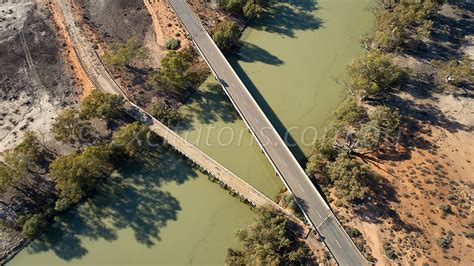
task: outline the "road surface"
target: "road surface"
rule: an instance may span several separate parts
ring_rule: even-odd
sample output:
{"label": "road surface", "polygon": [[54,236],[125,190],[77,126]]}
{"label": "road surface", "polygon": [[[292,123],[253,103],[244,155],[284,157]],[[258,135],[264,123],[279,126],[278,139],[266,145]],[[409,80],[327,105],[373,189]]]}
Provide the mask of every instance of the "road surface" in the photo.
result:
{"label": "road surface", "polygon": [[321,236],[338,263],[342,265],[367,265],[368,263],[341,226],[325,201],[313,185],[304,171],[265,115],[240,79],[211,38],[198,19],[184,0],[170,0],[171,5],[192,38],[198,49],[221,84],[237,110],[257,140],[279,175],[287,187],[295,195],[300,206],[308,219]]}

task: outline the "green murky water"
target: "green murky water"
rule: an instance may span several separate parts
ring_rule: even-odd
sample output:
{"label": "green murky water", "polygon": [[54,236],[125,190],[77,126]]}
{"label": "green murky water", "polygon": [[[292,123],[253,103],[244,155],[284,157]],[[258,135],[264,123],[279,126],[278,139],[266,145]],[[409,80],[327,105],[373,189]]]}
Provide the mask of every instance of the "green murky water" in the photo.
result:
{"label": "green murky water", "polygon": [[[249,224],[252,216],[250,209],[199,173],[195,171],[185,162],[171,152],[161,151],[161,155],[144,164],[131,165],[114,178],[114,182],[90,202],[73,211],[52,227],[40,240],[36,241],[18,255],[9,265],[30,265],[85,264],[91,265],[180,264],[222,264],[226,247],[235,245],[232,232]],[[300,160],[307,153],[316,134],[320,134],[329,116],[346,94],[336,80],[341,78],[345,65],[362,52],[358,42],[359,36],[369,28],[371,18],[366,9],[370,0],[322,0],[317,3],[307,0],[290,0],[285,4],[278,4],[271,13],[258,20],[252,27],[246,30],[242,39],[244,46],[232,63],[266,113],[283,136],[286,128],[292,135],[286,140],[299,144],[291,149]],[[179,132],[219,162],[261,190],[270,197],[275,197],[282,184],[266,159],[214,79],[210,78],[183,109],[185,121],[179,125]]]}

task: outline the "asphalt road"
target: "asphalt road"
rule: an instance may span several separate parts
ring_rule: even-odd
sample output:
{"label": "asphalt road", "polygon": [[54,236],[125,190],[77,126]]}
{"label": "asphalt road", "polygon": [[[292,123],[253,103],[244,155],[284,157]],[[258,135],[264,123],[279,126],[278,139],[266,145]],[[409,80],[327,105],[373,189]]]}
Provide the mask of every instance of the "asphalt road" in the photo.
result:
{"label": "asphalt road", "polygon": [[296,197],[305,214],[320,234],[339,265],[367,265],[367,262],[341,226],[325,201],[313,185],[304,171],[265,115],[261,109],[207,32],[184,0],[169,0],[172,6],[200,51],[221,83],[232,102],[257,139],[279,175]]}

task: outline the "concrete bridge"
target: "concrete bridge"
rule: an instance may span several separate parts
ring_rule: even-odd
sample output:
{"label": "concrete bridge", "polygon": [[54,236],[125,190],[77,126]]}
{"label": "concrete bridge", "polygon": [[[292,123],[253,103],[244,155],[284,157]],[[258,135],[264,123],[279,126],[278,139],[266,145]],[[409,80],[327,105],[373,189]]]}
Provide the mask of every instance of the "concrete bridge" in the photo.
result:
{"label": "concrete bridge", "polygon": [[236,109],[268,158],[285,185],[295,196],[298,204],[308,221],[318,232],[338,263],[342,265],[367,265],[367,261],[349,237],[324,199],[314,186],[289,149],[248,90],[207,32],[198,18],[193,12],[185,0],[168,0],[172,7],[190,35],[195,45],[209,66]]}
{"label": "concrete bridge", "polygon": [[249,202],[255,206],[269,206],[286,214],[302,235],[307,236],[310,230],[308,226],[290,212],[279,205],[226,168],[160,122],[147,112],[129,100],[107,70],[92,45],[83,35],[80,28],[76,25],[69,0],[58,0],[67,30],[74,44],[74,46],[82,67],[96,87],[96,88],[108,93],[115,94],[123,96],[126,100],[124,107],[127,113],[138,121],[148,125],[152,131],[162,138],[176,150],[196,164],[201,169],[209,175],[217,179],[222,183],[230,190]]}

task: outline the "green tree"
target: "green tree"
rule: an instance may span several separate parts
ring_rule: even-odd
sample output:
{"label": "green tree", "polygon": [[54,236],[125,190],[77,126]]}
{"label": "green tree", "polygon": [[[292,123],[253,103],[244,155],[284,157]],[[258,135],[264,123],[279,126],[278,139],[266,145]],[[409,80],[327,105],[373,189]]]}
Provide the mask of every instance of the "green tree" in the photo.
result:
{"label": "green tree", "polygon": [[370,52],[356,60],[347,68],[349,78],[348,81],[348,85],[350,89],[358,92],[363,96],[377,96],[380,92],[389,88],[401,81],[405,74],[404,70],[399,67],[392,62],[392,57],[377,50],[371,50]]}
{"label": "green tree", "polygon": [[455,86],[462,87],[471,87],[474,83],[474,70],[472,67],[473,61],[467,56],[465,56],[462,61],[455,60],[451,60],[441,66],[441,71],[444,75],[444,80],[445,78],[446,83],[451,84]]}
{"label": "green tree", "polygon": [[141,60],[145,60],[149,57],[149,53],[147,49],[143,47],[139,47],[136,42],[136,38],[131,38],[125,43],[115,43],[110,46],[110,51],[106,53],[104,57],[106,62],[114,66],[121,68],[133,68],[131,65],[132,61],[137,59]]}
{"label": "green tree", "polygon": [[[316,141],[310,154],[306,168],[309,174],[316,174],[320,175],[325,173],[328,162],[332,161],[337,157],[338,151],[334,148],[333,143],[333,139],[330,137],[329,137]],[[319,181],[325,181],[324,179]]]}
{"label": "green tree", "polygon": [[90,122],[80,119],[78,110],[71,108],[66,108],[56,117],[55,121],[52,125],[52,129],[51,130],[54,135],[56,140],[65,142],[79,140],[81,141],[90,138]]}
{"label": "green tree", "polygon": [[364,149],[369,152],[375,151],[392,142],[396,141],[399,135],[400,117],[398,110],[385,106],[377,107],[369,116],[369,122],[362,125],[360,129],[359,128],[355,135],[357,140],[356,149]]}
{"label": "green tree", "polygon": [[240,250],[228,249],[226,257],[226,264],[231,265],[282,265],[305,264],[315,262],[308,247],[298,241],[286,230],[287,220],[284,215],[268,208],[258,208],[254,224],[247,229],[240,230],[236,232],[236,236],[243,248]]}
{"label": "green tree", "polygon": [[357,104],[355,97],[348,97],[338,108],[335,113],[334,118],[333,124],[340,126],[354,125],[359,124],[366,121],[367,113],[363,107]]}
{"label": "green tree", "polygon": [[118,95],[111,94],[102,92],[98,90],[93,90],[91,94],[84,99],[81,104],[80,116],[85,119],[96,118],[101,118],[107,120],[113,119],[119,117],[121,114],[120,108],[123,103],[123,97]]}
{"label": "green tree", "polygon": [[375,109],[369,116],[369,120],[376,122],[383,133],[384,138],[387,140],[392,140],[398,136],[400,128],[400,114],[398,110],[394,108],[387,106],[380,106]]}
{"label": "green tree", "polygon": [[251,0],[248,0],[243,7],[242,10],[244,17],[251,19],[255,18],[261,10],[262,9]]}
{"label": "green tree", "polygon": [[31,240],[35,237],[41,233],[47,228],[48,224],[48,220],[46,216],[42,214],[34,214],[27,218],[22,227],[21,235],[26,238],[30,240]]}
{"label": "green tree", "polygon": [[166,49],[169,50],[177,50],[180,46],[180,40],[178,39],[172,38],[168,40],[166,44]]}
{"label": "green tree", "polygon": [[423,0],[421,1],[397,1],[389,3],[384,3],[375,8],[375,30],[373,34],[365,40],[367,45],[373,47],[386,51],[401,50],[416,47],[417,43],[421,40],[428,37],[433,23],[429,18],[435,11],[438,5],[433,0]]}
{"label": "green tree", "polygon": [[39,171],[46,167],[47,161],[49,154],[40,142],[35,132],[27,131],[24,136],[24,140],[14,148],[4,152],[4,162],[0,162],[0,192],[4,193],[11,190],[22,194],[21,203],[25,205],[30,205],[34,209],[43,208],[48,204],[39,186],[33,189],[34,183],[33,177],[40,175]]}
{"label": "green tree", "polygon": [[158,138],[154,133],[150,131],[148,127],[138,122],[134,122],[134,123],[126,125],[120,128],[113,134],[112,141],[113,145],[120,148],[125,155],[131,158],[136,158],[152,150],[154,146],[158,144]]}
{"label": "green tree", "polygon": [[344,155],[340,155],[333,164],[329,165],[329,176],[336,189],[336,197],[344,201],[353,203],[359,200],[364,200],[368,196],[370,191],[368,186],[373,178],[373,174],[367,166],[362,166],[358,163]]}
{"label": "green tree", "polygon": [[236,46],[239,44],[240,31],[239,27],[236,22],[230,21],[224,21],[217,24],[212,34],[212,38],[220,49],[224,52],[228,52],[232,50]]}
{"label": "green tree", "polygon": [[37,134],[31,131],[28,131],[24,134],[22,142],[18,144],[15,148],[8,150],[4,151],[4,159],[5,163],[11,167],[14,172],[19,173],[26,173],[32,171],[36,171],[44,166],[46,162],[46,158],[48,157],[48,152],[41,143],[38,138]]}
{"label": "green tree", "polygon": [[4,163],[0,161],[0,193],[6,193],[9,189],[13,189],[18,192],[22,194],[25,198],[25,199],[30,200],[36,204],[37,200],[33,193],[29,191],[29,186],[31,186],[27,178],[27,176],[22,173],[18,173],[15,169],[13,169]]}
{"label": "green tree", "polygon": [[56,180],[56,188],[58,191],[62,200],[56,203],[56,209],[61,210],[65,209],[65,205],[74,204],[78,202],[89,193],[96,189],[102,179],[110,174],[111,166],[104,156],[103,151],[95,147],[88,147],[80,154],[70,154],[59,158],[53,161],[50,166],[50,175]]}
{"label": "green tree", "polygon": [[180,99],[185,95],[185,93],[196,88],[200,82],[200,78],[198,73],[190,70],[193,57],[188,52],[180,51],[170,51],[163,59],[161,63],[162,64],[160,70],[149,77],[147,82],[149,87],[155,88],[167,95],[176,97]]}
{"label": "green tree", "polygon": [[240,15],[242,14],[242,10],[245,4],[245,0],[227,0],[225,7],[226,11],[227,11],[235,15]]}
{"label": "green tree", "polygon": [[158,101],[152,104],[149,109],[150,114],[152,115],[165,125],[169,127],[171,126],[175,126],[181,119],[181,115],[177,109],[173,107],[164,102]]}

